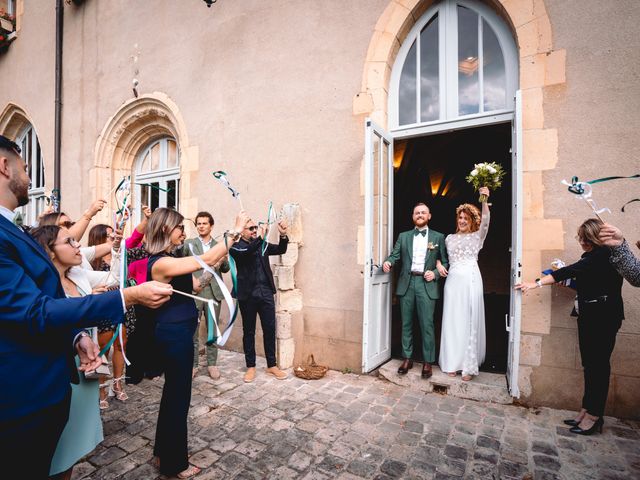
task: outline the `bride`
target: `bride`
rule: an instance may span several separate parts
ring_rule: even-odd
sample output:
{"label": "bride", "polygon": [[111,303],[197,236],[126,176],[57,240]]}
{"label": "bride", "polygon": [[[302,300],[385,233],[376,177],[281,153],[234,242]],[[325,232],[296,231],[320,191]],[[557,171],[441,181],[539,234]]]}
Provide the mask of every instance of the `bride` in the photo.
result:
{"label": "bride", "polygon": [[[480,365],[484,362],[486,348],[485,333],[485,317],[482,279],[477,262],[478,254],[482,247],[488,231],[490,213],[486,199],[482,204],[482,217],[478,208],[470,204],[462,204],[456,209],[457,223],[457,232],[446,237],[446,245],[450,263],[448,272],[438,261],[437,268],[442,276],[448,276],[444,289],[444,299],[439,363],[441,370],[454,378],[457,371],[462,371],[462,380],[467,381],[471,380],[473,375],[478,375]],[[489,189],[481,186],[479,193],[489,197]]]}

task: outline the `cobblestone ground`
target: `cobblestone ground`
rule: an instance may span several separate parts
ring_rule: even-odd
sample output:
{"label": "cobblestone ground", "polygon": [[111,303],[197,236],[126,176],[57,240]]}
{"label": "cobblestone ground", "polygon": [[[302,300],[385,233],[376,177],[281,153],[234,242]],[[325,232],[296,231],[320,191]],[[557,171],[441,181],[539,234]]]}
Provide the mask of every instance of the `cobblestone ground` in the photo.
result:
{"label": "cobblestone ground", "polygon": [[[485,403],[432,394],[425,394],[369,376],[330,372],[321,380],[307,382],[294,377],[282,381],[266,377],[259,360],[257,381],[249,385],[242,382],[243,355],[224,351],[220,355],[221,380],[211,381],[203,366],[194,382],[189,422],[191,462],[204,470],[196,479],[349,479],[372,478],[443,479],[458,478],[481,479],[640,479],[640,422],[626,421],[606,417],[604,434],[588,437],[572,435],[560,420],[571,417],[571,412],[544,408],[534,409]],[[110,408],[103,413],[105,440],[95,451],[76,466],[73,478],[112,479],[157,479],[159,474],[150,463],[162,382],[145,380],[139,386],[128,386],[129,400],[123,403],[112,399]]]}

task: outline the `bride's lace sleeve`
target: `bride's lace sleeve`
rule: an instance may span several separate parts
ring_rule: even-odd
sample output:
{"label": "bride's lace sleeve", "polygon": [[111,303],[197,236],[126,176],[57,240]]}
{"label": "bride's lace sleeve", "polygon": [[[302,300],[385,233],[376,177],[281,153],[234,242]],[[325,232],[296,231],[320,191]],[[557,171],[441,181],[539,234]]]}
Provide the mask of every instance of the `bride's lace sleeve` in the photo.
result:
{"label": "bride's lace sleeve", "polygon": [[486,213],[482,215],[481,221],[479,229],[480,240],[482,245],[487,235],[489,227],[490,219],[490,214],[488,209]]}

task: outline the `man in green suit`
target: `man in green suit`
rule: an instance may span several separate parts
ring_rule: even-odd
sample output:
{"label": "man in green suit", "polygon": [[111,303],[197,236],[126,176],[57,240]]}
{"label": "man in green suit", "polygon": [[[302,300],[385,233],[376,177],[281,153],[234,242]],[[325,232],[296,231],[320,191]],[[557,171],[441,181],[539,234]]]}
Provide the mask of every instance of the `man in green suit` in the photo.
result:
{"label": "man in green suit", "polygon": [[414,311],[417,315],[422,335],[422,349],[424,362],[421,376],[426,379],[432,376],[431,364],[435,362],[434,310],[436,302],[440,297],[439,281],[440,277],[435,261],[439,260],[448,269],[448,261],[444,235],[427,227],[431,216],[429,208],[423,203],[418,203],[413,210],[414,229],[400,233],[392,252],[383,264],[383,272],[389,272],[397,262],[401,261],[401,269],[398,279],[396,294],[400,299],[402,322],[402,345],[404,361],[398,370],[398,374],[406,374],[413,366],[412,356],[413,352],[413,337],[412,333]]}
{"label": "man in green suit", "polygon": [[[216,240],[212,238],[211,234],[215,220],[209,212],[204,211],[198,213],[195,220],[198,237],[192,238],[185,241],[184,249],[185,255],[192,255],[191,249],[195,255],[201,255],[217,244]],[[207,279],[202,287],[198,292],[198,296],[215,300],[215,312],[216,318],[219,318],[221,307],[221,303],[224,298],[221,290],[215,279]],[[220,373],[217,367],[217,360],[218,350],[215,345],[206,345],[206,352],[208,372],[210,376],[214,380],[220,378]],[[198,328],[194,336],[194,377],[197,370],[199,361],[199,353]],[[229,264],[225,256],[214,268],[218,274],[225,273],[230,270]],[[206,311],[207,305],[200,302],[198,302],[202,318],[206,319]],[[204,271],[200,270],[194,274],[200,280]]]}

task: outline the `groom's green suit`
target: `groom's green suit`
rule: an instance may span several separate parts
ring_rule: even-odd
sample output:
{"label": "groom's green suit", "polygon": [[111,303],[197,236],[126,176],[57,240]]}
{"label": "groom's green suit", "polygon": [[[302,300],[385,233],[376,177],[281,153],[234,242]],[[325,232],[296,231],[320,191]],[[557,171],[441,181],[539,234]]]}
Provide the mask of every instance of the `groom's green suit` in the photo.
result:
{"label": "groom's green suit", "polygon": [[412,331],[414,314],[416,310],[422,334],[422,349],[424,362],[435,363],[435,350],[434,313],[436,300],[440,298],[439,280],[440,276],[436,268],[436,262],[439,258],[445,268],[449,268],[444,235],[429,228],[428,233],[428,244],[422,273],[432,271],[435,276],[434,280],[427,282],[423,276],[416,276],[411,274],[414,240],[415,235],[419,235],[416,229],[400,233],[392,252],[386,260],[393,266],[401,260],[401,269],[395,294],[400,298],[402,321],[402,345],[404,358],[411,359],[413,352],[413,335]]}

